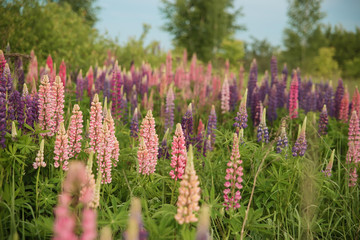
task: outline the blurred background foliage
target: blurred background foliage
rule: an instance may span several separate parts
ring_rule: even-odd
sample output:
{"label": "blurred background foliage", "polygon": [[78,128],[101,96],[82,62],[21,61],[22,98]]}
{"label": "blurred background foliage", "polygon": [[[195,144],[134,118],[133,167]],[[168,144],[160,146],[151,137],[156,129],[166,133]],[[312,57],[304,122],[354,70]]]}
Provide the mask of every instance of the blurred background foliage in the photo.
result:
{"label": "blurred background foliage", "polygon": [[[199,60],[205,63],[212,61],[214,68],[222,67],[228,58],[233,71],[241,65],[248,69],[253,58],[257,59],[260,73],[270,68],[268,60],[273,55],[277,56],[280,66],[286,62],[289,70],[300,67],[302,72],[317,78],[320,74],[323,78],[335,80],[339,77],[350,79],[359,79],[360,73],[360,27],[352,31],[344,29],[341,25],[335,26],[321,24],[321,19],[326,15],[321,9],[322,0],[288,0],[288,26],[284,29],[282,46],[274,46],[266,39],[258,39],[254,37],[248,42],[235,38],[235,32],[246,30],[245,26],[238,23],[238,19],[243,16],[243,9],[234,9],[233,0],[210,1],[200,0],[162,0],[160,10],[164,18],[164,30],[169,32],[173,38],[173,63],[182,58],[182,50],[187,48],[189,60],[195,52]],[[50,53],[58,67],[61,60],[65,60],[69,70],[88,69],[90,65],[97,64],[102,65],[108,55],[109,50],[124,68],[128,69],[133,62],[138,66],[145,60],[156,68],[165,61],[166,51],[160,48],[160,42],[154,41],[145,46],[144,40],[151,29],[150,23],[143,23],[143,34],[139,37],[131,37],[123,44],[107,35],[102,34],[94,27],[97,20],[97,15],[100,9],[96,5],[96,0],[50,0],[46,1],[40,0],[0,0],[0,49],[5,49],[10,42],[11,52],[27,54],[34,48],[40,65],[44,65],[46,58]]]}

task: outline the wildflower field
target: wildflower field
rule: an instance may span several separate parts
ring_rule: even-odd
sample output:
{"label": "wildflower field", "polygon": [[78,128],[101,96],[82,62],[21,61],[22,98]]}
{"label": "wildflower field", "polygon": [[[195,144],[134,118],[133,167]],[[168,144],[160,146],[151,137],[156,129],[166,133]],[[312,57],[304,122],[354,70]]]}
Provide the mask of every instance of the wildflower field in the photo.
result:
{"label": "wildflower field", "polygon": [[238,71],[232,71],[229,62],[217,69],[197,61],[195,54],[188,63],[186,55],[175,63],[170,52],[160,68],[153,68],[147,63],[126,69],[110,56],[103,64],[95,64],[87,70],[76,69],[76,76],[71,77],[66,68],[66,59],[56,65],[49,54],[44,66],[38,64],[34,51],[25,67],[20,58],[8,60],[0,50],[0,239],[243,239],[360,239],[360,207],[357,165],[360,159],[360,94],[357,88],[348,89],[340,78],[329,81],[312,80],[298,69],[294,70],[278,65],[275,57],[269,58],[269,73],[259,76],[256,60],[249,66],[239,66]]}

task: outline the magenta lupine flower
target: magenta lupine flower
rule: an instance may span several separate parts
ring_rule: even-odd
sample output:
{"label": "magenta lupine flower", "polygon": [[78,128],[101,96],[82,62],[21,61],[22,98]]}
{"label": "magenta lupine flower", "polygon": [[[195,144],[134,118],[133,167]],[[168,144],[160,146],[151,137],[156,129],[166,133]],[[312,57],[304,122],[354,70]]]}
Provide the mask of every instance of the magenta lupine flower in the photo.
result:
{"label": "magenta lupine flower", "polygon": [[242,160],[240,159],[239,146],[239,140],[238,136],[235,132],[233,135],[233,143],[232,152],[230,160],[227,164],[228,168],[227,167],[225,179],[226,181],[224,185],[226,189],[223,191],[224,195],[224,204],[223,204],[226,208],[226,210],[240,208],[239,200],[241,199],[241,195],[240,190],[243,186],[242,187],[243,178],[242,180],[243,173]]}
{"label": "magenta lupine flower", "polygon": [[221,106],[222,112],[223,114],[227,112],[229,112],[230,108],[230,90],[228,81],[226,77],[225,78],[225,82],[224,80],[221,92]]}
{"label": "magenta lupine flower", "polygon": [[299,134],[294,146],[293,145],[292,152],[294,157],[297,156],[304,156],[307,148],[306,133],[305,135],[306,127],[306,123],[307,117],[305,117],[304,120],[302,127],[301,128],[301,124],[299,127]]}
{"label": "magenta lupine flower", "polygon": [[290,86],[289,101],[289,115],[291,119],[297,118],[298,116],[298,89],[299,83],[297,77],[296,71],[294,71],[293,78]]}
{"label": "magenta lupine flower", "polygon": [[40,148],[36,156],[35,161],[33,164],[33,168],[36,169],[39,167],[46,167],[46,163],[44,161],[44,139],[42,139],[40,144]]}
{"label": "magenta lupine flower", "polygon": [[119,143],[115,135],[115,124],[113,119],[111,113],[110,109],[109,109],[104,120],[105,123],[107,123],[108,128],[113,145],[109,147],[112,149],[111,157],[114,161],[114,166],[116,166],[118,161],[119,155]]}
{"label": "magenta lupine flower", "polygon": [[264,108],[261,115],[261,120],[257,130],[257,141],[259,142],[263,142],[267,143],[269,142],[269,138],[268,127],[266,125],[266,108]]}
{"label": "magenta lupine flower", "polygon": [[101,151],[102,147],[101,145],[102,137],[101,135],[103,130],[102,121],[102,107],[100,101],[99,103],[99,98],[97,94],[96,93],[91,104],[90,117],[89,131],[90,145],[90,151],[96,152]]}
{"label": "magenta lupine flower", "polygon": [[155,169],[157,164],[158,146],[159,146],[158,139],[158,135],[156,134],[155,125],[155,120],[153,117],[152,112],[153,111],[149,110],[146,116],[143,120],[140,129],[139,137],[140,136],[143,138],[148,154],[145,164],[144,168],[142,170],[142,174],[148,174],[148,175],[155,172]]}
{"label": "magenta lupine flower", "polygon": [[182,119],[181,123],[182,129],[184,133],[186,144],[187,148],[191,143],[192,145],[193,137],[193,130],[194,126],[193,121],[192,104],[190,103],[185,114]]}
{"label": "magenta lupine flower", "polygon": [[6,61],[5,56],[4,58],[4,54],[2,50],[0,50],[0,77],[2,76],[5,69]]}
{"label": "magenta lupine flower", "polygon": [[136,108],[133,115],[130,126],[130,135],[132,138],[136,139],[138,138],[139,126],[138,116],[138,112],[137,108]]}
{"label": "magenta lupine flower", "polygon": [[65,87],[66,79],[66,66],[64,61],[63,59],[59,67],[59,75],[63,84],[64,88]]}
{"label": "magenta lupine flower", "polygon": [[338,119],[340,119],[340,114],[341,102],[343,97],[345,93],[345,89],[344,88],[342,79],[339,79],[337,88],[335,94],[335,117]]}
{"label": "magenta lupine flower", "polygon": [[339,120],[341,120],[343,122],[347,122],[349,117],[349,94],[346,90],[345,93],[341,101],[339,112]]}
{"label": "magenta lupine flower", "polygon": [[165,132],[166,130],[166,129],[170,129],[171,133],[172,132],[174,123],[174,106],[175,108],[174,101],[175,98],[174,93],[172,87],[170,86],[168,91],[167,94],[166,99],[165,118]]}
{"label": "magenta lupine flower", "polygon": [[50,85],[49,79],[47,75],[44,75],[41,81],[41,83],[39,89],[38,99],[39,109],[39,125],[42,130],[46,130],[49,132],[44,133],[40,133],[41,136],[53,136],[54,134],[55,123],[54,120],[54,99],[53,92]]}
{"label": "magenta lupine flower", "polygon": [[60,125],[64,120],[63,116],[64,112],[64,101],[65,103],[64,94],[64,85],[63,85],[60,77],[56,76],[54,84],[52,86],[53,103],[54,113],[54,119],[53,117],[54,125],[54,130],[53,128],[54,133],[57,132]]}
{"label": "magenta lupine flower", "polygon": [[334,159],[335,149],[333,149],[331,155],[329,162],[327,165],[325,170],[322,170],[322,172],[326,175],[324,176],[330,177],[331,175],[333,164]]}
{"label": "magenta lupine flower", "polygon": [[327,109],[325,104],[324,106],[321,113],[320,114],[319,123],[319,127],[318,131],[320,135],[325,135],[327,134],[328,118]]}
{"label": "magenta lupine flower", "polygon": [[217,127],[217,118],[216,114],[215,107],[216,106],[212,105],[211,111],[209,116],[207,130],[207,134],[208,138],[210,135],[211,139],[210,144],[211,148],[207,148],[208,151],[211,151],[215,143],[216,135],[215,131]]}
{"label": "magenta lupine flower", "polygon": [[246,88],[244,95],[241,100],[241,102],[239,108],[239,112],[238,110],[237,115],[235,118],[235,123],[232,125],[237,128],[244,129],[247,127],[247,123],[248,117],[246,106],[247,106],[247,97],[248,91]]}
{"label": "magenta lupine flower", "polygon": [[78,104],[75,104],[73,108],[72,115],[70,118],[70,123],[68,128],[69,146],[69,158],[75,157],[80,153],[81,149],[81,144],[83,128],[83,117],[82,112]]}
{"label": "magenta lupine flower", "polygon": [[55,156],[54,158],[55,162],[54,163],[54,167],[57,168],[61,165],[62,165],[62,169],[66,171],[68,170],[69,148],[68,140],[68,136],[65,129],[64,124],[65,123],[61,123],[58,132],[56,136],[54,152]]}
{"label": "magenta lupine flower", "polygon": [[171,162],[170,166],[175,170],[171,170],[169,174],[174,180],[182,179],[182,175],[184,174],[187,159],[185,143],[185,138],[182,129],[181,124],[178,123],[176,126],[175,135],[174,134],[172,145]]}

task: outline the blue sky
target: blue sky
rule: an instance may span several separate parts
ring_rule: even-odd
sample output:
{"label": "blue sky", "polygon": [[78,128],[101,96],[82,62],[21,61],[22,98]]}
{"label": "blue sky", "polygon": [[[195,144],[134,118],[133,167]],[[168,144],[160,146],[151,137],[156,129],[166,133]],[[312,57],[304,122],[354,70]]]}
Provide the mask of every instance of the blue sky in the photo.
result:
{"label": "blue sky", "polygon": [[[99,21],[96,26],[102,33],[107,33],[113,38],[117,37],[121,44],[127,41],[129,37],[139,37],[142,32],[142,27],[143,23],[151,24],[151,28],[145,42],[148,43],[154,40],[160,41],[162,49],[166,50],[171,48],[171,35],[160,29],[165,21],[160,13],[159,8],[161,5],[161,0],[98,0],[97,4],[101,9],[99,13]],[[238,23],[246,25],[247,31],[238,32],[235,36],[239,39],[249,41],[251,36],[260,39],[265,38],[273,44],[281,46],[283,35],[283,30],[287,25],[287,0],[233,0],[236,7],[243,7],[244,16],[238,19]],[[360,0],[323,0],[322,9],[327,15],[322,22],[334,25],[341,24],[348,30],[354,31],[356,26],[360,26]]]}

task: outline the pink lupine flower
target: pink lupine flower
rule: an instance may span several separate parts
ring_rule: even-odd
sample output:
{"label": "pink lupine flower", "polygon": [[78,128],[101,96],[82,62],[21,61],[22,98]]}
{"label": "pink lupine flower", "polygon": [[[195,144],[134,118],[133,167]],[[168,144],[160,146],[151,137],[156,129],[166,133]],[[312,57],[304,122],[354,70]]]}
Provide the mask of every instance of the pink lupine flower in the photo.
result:
{"label": "pink lupine flower", "polygon": [[190,145],[189,150],[187,156],[187,162],[186,166],[185,173],[182,180],[180,184],[178,201],[177,202],[177,213],[175,216],[175,220],[180,224],[188,223],[193,222],[199,221],[195,215],[198,210],[199,212],[200,189],[199,184],[198,177],[194,168],[193,157],[193,152],[192,145]]}
{"label": "pink lupine flower", "polygon": [[43,138],[40,144],[40,150],[39,150],[35,159],[35,162],[33,164],[33,168],[36,169],[39,167],[46,167],[46,163],[44,161],[44,140]]}
{"label": "pink lupine flower", "polygon": [[51,55],[49,55],[46,61],[46,65],[49,69],[51,74],[53,71],[53,61]]}
{"label": "pink lupine flower", "polygon": [[242,180],[243,173],[242,160],[240,159],[239,146],[239,140],[238,136],[235,132],[233,135],[233,146],[231,155],[230,160],[227,164],[228,168],[227,167],[225,179],[226,181],[224,185],[227,188],[223,191],[224,195],[224,206],[226,206],[226,210],[229,210],[230,208],[235,209],[240,208],[239,200],[241,199],[241,195],[240,190],[243,186],[242,187],[243,178]]}
{"label": "pink lupine flower", "polygon": [[349,131],[348,135],[349,145],[352,141],[354,143],[357,148],[360,144],[360,133],[359,118],[356,111],[353,111],[350,119],[349,126]]}
{"label": "pink lupine flower", "polygon": [[[54,160],[55,160],[54,165],[57,169],[60,165],[62,162],[62,167],[64,171],[68,170],[69,149],[68,138],[68,136],[65,130],[64,123],[61,123],[60,126],[59,130],[56,136],[54,152],[55,155]],[[60,160],[60,164],[59,163]]]}
{"label": "pink lupine flower", "polygon": [[97,152],[101,150],[100,141],[101,143],[102,135],[102,131],[103,127],[102,124],[102,109],[101,102],[99,102],[99,98],[97,94],[96,93],[91,104],[90,117],[89,131],[90,145],[90,151]]}
{"label": "pink lupine flower", "polygon": [[289,103],[289,114],[291,119],[297,118],[298,114],[298,89],[299,85],[296,71],[294,71],[293,78],[290,86]]}
{"label": "pink lupine flower", "polygon": [[155,120],[153,117],[152,112],[153,111],[149,110],[146,116],[143,120],[140,129],[139,137],[140,135],[143,139],[147,149],[148,153],[145,171],[142,171],[143,174],[147,174],[154,173],[157,164],[158,146],[159,145],[158,140],[158,135],[156,134],[155,125]]}
{"label": "pink lupine flower", "polygon": [[83,117],[82,112],[78,104],[75,104],[72,112],[72,116],[70,118],[70,122],[68,130],[69,144],[69,158],[71,158],[75,156],[80,153],[81,149],[81,144],[83,128]]}
{"label": "pink lupine flower", "polygon": [[35,54],[33,49],[30,54],[31,58],[29,66],[28,73],[26,79],[26,81],[29,85],[33,81],[37,82],[38,78],[38,67],[37,56],[36,58]]}
{"label": "pink lupine flower", "polygon": [[360,132],[359,119],[356,111],[354,110],[352,113],[349,123],[348,144],[349,148],[346,157],[346,162],[349,166],[349,187],[352,187],[356,185],[357,178],[356,167],[357,164],[360,160],[359,152],[360,148]]}
{"label": "pink lupine flower", "polygon": [[64,96],[64,85],[63,85],[60,77],[58,76],[56,76],[55,81],[51,88],[52,88],[53,99],[54,115],[54,128],[53,130],[55,134],[58,130],[60,125],[64,120],[63,113],[64,115],[64,101],[65,103]]}
{"label": "pink lupine flower", "polygon": [[39,103],[39,115],[38,119],[39,121],[39,125],[42,130],[48,130],[48,132],[46,133],[42,133],[39,135],[44,136],[53,136],[54,134],[54,125],[55,127],[54,118],[54,109],[53,102],[54,104],[53,95],[48,76],[44,75],[41,81],[41,83],[39,89],[38,99]]}
{"label": "pink lupine flower", "polygon": [[227,79],[226,77],[222,87],[221,94],[221,105],[222,113],[224,113],[229,112],[230,108],[230,91],[229,84]]}
{"label": "pink lupine flower", "polygon": [[358,177],[357,172],[357,170],[355,166],[354,168],[350,169],[349,172],[349,185],[347,186],[351,187],[355,187],[357,182]]}
{"label": "pink lupine flower", "polygon": [[100,137],[101,143],[100,141],[98,152],[97,150],[98,167],[102,176],[102,184],[106,184],[111,183],[112,180],[111,175],[112,165],[113,165],[111,160],[113,147],[114,145],[114,139],[111,135],[111,134],[109,130],[106,121],[103,125],[102,133],[101,133]]}
{"label": "pink lupine flower", "polygon": [[110,135],[112,139],[113,145],[111,148],[112,148],[111,158],[114,159],[114,166],[116,166],[118,161],[119,155],[119,143],[115,135],[115,126],[114,121],[112,117],[110,109],[109,109],[104,120],[107,124]]}
{"label": "pink lupine flower", "polygon": [[339,113],[339,120],[343,121],[341,122],[346,122],[348,121],[349,113],[349,94],[346,90],[345,93],[341,101]]}
{"label": "pink lupine flower", "polygon": [[63,84],[64,88],[65,87],[66,79],[66,66],[64,60],[62,60],[62,61],[59,68],[59,75]]}
{"label": "pink lupine flower", "polygon": [[[94,186],[93,179],[82,162],[72,162],[69,166],[69,170],[63,183],[63,190],[59,197],[59,201],[57,207],[55,208],[54,235],[54,239],[59,240],[64,240],[73,239],[92,240],[96,239],[97,232],[96,231],[97,227],[96,220],[96,210],[89,208],[90,201],[88,200],[93,198],[94,192]],[[76,235],[76,229],[82,227],[82,233],[80,237]],[[88,189],[86,201],[84,201],[84,189]]]}
{"label": "pink lupine flower", "polygon": [[171,162],[170,166],[175,169],[170,171],[170,175],[174,180],[182,179],[182,177],[185,171],[186,161],[187,156],[186,155],[185,138],[182,129],[181,124],[178,123],[176,126],[175,134],[173,138],[172,147],[172,153]]}
{"label": "pink lupine flower", "polygon": [[148,161],[148,152],[143,138],[141,136],[140,140],[140,144],[138,149],[137,156],[139,167],[139,173],[146,174],[150,173],[149,172]]}

